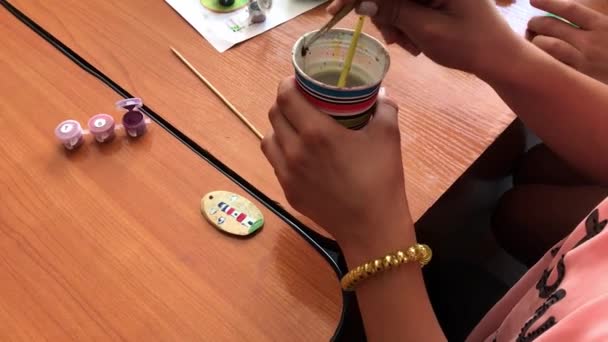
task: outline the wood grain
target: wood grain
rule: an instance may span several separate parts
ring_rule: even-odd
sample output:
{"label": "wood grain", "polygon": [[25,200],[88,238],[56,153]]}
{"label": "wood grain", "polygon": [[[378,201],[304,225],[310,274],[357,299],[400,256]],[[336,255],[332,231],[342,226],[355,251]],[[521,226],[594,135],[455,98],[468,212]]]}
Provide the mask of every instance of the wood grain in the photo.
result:
{"label": "wood grain", "polygon": [[223,234],[208,224],[198,210],[201,197],[212,190],[242,191],[158,126],[152,125],[146,135],[137,140],[128,140],[122,133],[111,144],[97,145],[89,136],[85,145],[74,153],[66,153],[52,134],[55,127],[62,119],[73,118],[84,124],[91,115],[104,111],[120,119],[113,103],[120,98],[108,88],[81,70],[5,11],[0,9],[0,34],[3,38],[0,61],[0,218],[0,341],[58,341],[119,340],[142,341],[278,341],[289,335],[293,340],[308,341],[328,340],[336,328],[340,316],[341,298],[338,281],[330,267],[313,248],[289,227],[262,207],[266,220],[265,228],[252,239],[237,239]]}
{"label": "wood grain", "polygon": [[[236,47],[223,54],[218,53],[176,13],[165,2],[140,0],[124,1],[114,0],[86,2],[74,0],[12,0],[15,5],[131,92],[144,98],[147,104],[269,196],[286,206],[286,201],[272,170],[260,150],[258,141],[169,51],[170,44],[178,49],[241,111],[263,132],[271,128],[266,115],[275,98],[278,81],[293,73],[290,58],[291,45],[304,33],[320,27],[328,17],[323,8],[318,8]],[[410,206],[415,219],[421,217],[513,120],[514,116],[489,87],[471,75],[443,68],[423,57],[415,58],[391,46],[392,66],[385,83],[388,92],[401,106],[402,149]],[[526,0],[500,8],[515,30],[523,34],[528,19],[535,13]],[[350,16],[338,25],[342,27],[353,27],[355,16]],[[367,33],[378,36],[378,32],[370,25],[365,28]]]}

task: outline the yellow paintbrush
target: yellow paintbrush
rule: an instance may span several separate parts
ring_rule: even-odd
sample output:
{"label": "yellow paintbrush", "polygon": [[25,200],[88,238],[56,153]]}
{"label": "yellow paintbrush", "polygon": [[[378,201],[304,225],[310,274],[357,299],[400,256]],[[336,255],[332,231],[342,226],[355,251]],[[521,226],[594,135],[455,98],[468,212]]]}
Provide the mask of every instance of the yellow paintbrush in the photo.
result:
{"label": "yellow paintbrush", "polygon": [[344,63],[344,64],[337,86],[340,87],[345,87],[347,79],[351,69],[352,63],[356,50],[358,42],[362,29],[364,22],[364,16],[359,16],[353,35]]}

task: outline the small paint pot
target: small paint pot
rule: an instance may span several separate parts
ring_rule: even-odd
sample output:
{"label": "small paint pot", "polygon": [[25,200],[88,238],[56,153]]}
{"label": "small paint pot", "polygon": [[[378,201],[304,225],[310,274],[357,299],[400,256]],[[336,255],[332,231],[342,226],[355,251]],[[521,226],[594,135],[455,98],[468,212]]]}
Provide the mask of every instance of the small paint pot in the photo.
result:
{"label": "small paint pot", "polygon": [[383,44],[376,39],[366,34],[361,33],[357,46],[350,73],[345,87],[338,87],[337,84],[354,31],[346,29],[332,29],[325,34],[312,44],[306,53],[302,56],[302,46],[316,31],[310,32],[302,36],[295,44],[292,51],[292,59],[298,88],[307,100],[321,111],[331,116],[344,126],[351,129],[358,129],[364,127],[369,121],[374,111],[380,87],[390,65],[389,53]]}
{"label": "small paint pot", "polygon": [[138,137],[144,135],[146,132],[147,128],[145,120],[145,116],[140,111],[135,110],[126,112],[122,119],[122,123],[125,130],[129,136],[134,137]]}
{"label": "small paint pot", "polygon": [[97,114],[89,119],[88,124],[89,130],[91,133],[99,143],[103,143],[112,140],[115,136],[115,121],[110,115],[106,114]]}
{"label": "small paint pot", "polygon": [[73,120],[65,120],[58,125],[55,130],[55,136],[59,139],[66,149],[71,150],[75,149],[80,146],[84,142],[84,138],[83,131],[81,125],[77,121]]}
{"label": "small paint pot", "polygon": [[248,7],[249,15],[249,22],[253,24],[263,23],[266,19],[266,15],[260,6],[260,4],[258,0],[254,0],[249,3]]}

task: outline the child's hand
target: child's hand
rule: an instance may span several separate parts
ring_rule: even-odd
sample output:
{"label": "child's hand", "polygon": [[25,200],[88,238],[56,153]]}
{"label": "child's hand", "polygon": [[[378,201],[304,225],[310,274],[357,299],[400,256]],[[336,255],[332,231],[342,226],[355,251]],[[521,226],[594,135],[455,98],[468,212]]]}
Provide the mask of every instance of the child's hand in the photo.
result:
{"label": "child's hand", "polygon": [[[418,49],[433,60],[442,65],[476,73],[498,68],[507,69],[515,58],[514,54],[522,46],[521,41],[499,14],[494,2],[487,0],[365,0],[357,8],[358,13],[370,16],[372,20],[381,31],[387,43],[397,43],[411,51]],[[353,0],[335,0],[327,10],[334,13],[345,4]]]}
{"label": "child's hand", "polygon": [[603,14],[573,0],[532,0],[531,4],[538,8],[563,18],[575,24],[581,28],[576,28],[558,19],[550,17],[536,17],[530,20],[528,27],[530,40],[537,46],[555,58],[590,76],[608,84],[608,15]]}
{"label": "child's hand", "polygon": [[290,204],[296,209],[323,227],[341,243],[356,244],[393,235],[385,231],[396,224],[402,229],[411,223],[406,200],[399,130],[397,116],[398,106],[383,96],[380,97],[375,115],[366,127],[357,131],[348,130],[327,115],[319,111],[306,101],[297,88],[294,78],[290,77],[279,85],[277,101],[268,114],[274,131],[266,135],[262,143],[262,150],[271,164]]}

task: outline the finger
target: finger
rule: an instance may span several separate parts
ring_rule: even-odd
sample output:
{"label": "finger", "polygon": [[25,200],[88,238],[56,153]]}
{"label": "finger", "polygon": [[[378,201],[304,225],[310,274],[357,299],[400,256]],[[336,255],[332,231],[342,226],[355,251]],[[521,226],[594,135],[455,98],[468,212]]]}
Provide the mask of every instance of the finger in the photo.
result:
{"label": "finger", "polygon": [[563,40],[573,45],[576,45],[577,39],[582,31],[573,27],[570,25],[558,19],[550,17],[533,17],[528,24],[528,29],[535,35],[549,36]]}
{"label": "finger", "polygon": [[581,60],[582,56],[581,52],[571,45],[566,42],[556,38],[544,36],[536,36],[532,41],[532,43],[544,51],[558,60],[564,63],[573,67],[577,67],[580,63],[578,62]]}
{"label": "finger", "polygon": [[438,15],[437,11],[427,6],[420,5],[419,3],[408,0],[406,1],[394,1],[379,7],[376,15],[371,18],[377,26],[393,26],[402,32],[407,32],[415,35],[422,34],[429,27],[429,23],[437,23],[441,19]]}
{"label": "finger", "polygon": [[379,30],[386,44],[393,44],[397,42],[400,37],[401,37],[400,32],[397,28],[391,25],[384,25],[373,18],[372,17],[372,22]]}
{"label": "finger", "polygon": [[595,24],[601,17],[600,13],[572,0],[531,0],[531,5],[539,9],[553,14],[563,18],[573,23],[582,28],[587,29],[593,28]]}
{"label": "finger", "polygon": [[407,36],[402,34],[403,37],[398,41],[398,45],[407,51],[413,56],[417,56],[421,54],[421,50],[418,48],[414,42],[410,40]]}
{"label": "finger", "polygon": [[525,39],[529,41],[532,41],[533,38],[537,36],[537,34],[529,29],[526,29],[525,35]]}
{"label": "finger", "polygon": [[[364,16],[374,17],[378,12],[378,6],[376,2],[372,1],[362,1],[356,8],[356,13],[360,15],[366,15]],[[417,3],[424,6],[435,9],[440,8],[443,4],[445,0],[416,0]],[[335,2],[348,2],[348,0],[338,0]],[[334,9],[332,6],[332,13]]]}
{"label": "finger", "polygon": [[285,147],[293,144],[297,137],[294,129],[284,116],[276,104],[275,103],[269,112],[269,119],[275,135],[278,144],[285,152]]}
{"label": "finger", "polygon": [[386,94],[386,90],[382,87],[381,89],[376,106],[376,110],[372,119],[370,123],[366,126],[366,130],[373,131],[381,129],[386,133],[386,129],[395,129],[398,133],[398,114],[399,108],[395,101],[389,98]]}
{"label": "finger", "polygon": [[327,7],[327,11],[331,14],[334,15],[348,3],[355,1],[356,0],[335,0]]}
{"label": "finger", "polygon": [[269,162],[275,171],[275,173],[279,178],[286,173],[286,165],[285,158],[282,151],[277,142],[274,132],[271,132],[265,136],[261,143],[261,147],[262,151]]}
{"label": "finger", "polygon": [[295,78],[292,76],[283,80],[279,86],[277,98],[277,103],[280,110],[283,115],[298,134],[304,131],[310,131],[310,128],[330,126],[334,122],[329,117],[317,109],[305,98],[296,82]]}

